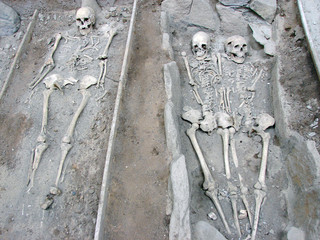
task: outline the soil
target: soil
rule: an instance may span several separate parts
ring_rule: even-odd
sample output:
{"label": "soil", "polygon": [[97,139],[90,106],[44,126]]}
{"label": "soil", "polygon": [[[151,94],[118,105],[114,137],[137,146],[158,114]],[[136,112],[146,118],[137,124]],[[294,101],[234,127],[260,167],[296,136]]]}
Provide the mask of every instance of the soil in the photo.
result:
{"label": "soil", "polygon": [[281,65],[280,70],[281,77],[280,81],[285,93],[286,105],[286,109],[288,112],[288,116],[292,116],[289,120],[290,128],[301,134],[306,139],[315,140],[318,152],[320,148],[320,131],[318,123],[320,106],[319,104],[320,96],[320,84],[308,47],[308,43],[303,31],[302,25],[300,19],[298,8],[295,1],[278,1],[282,18],[280,22],[278,31],[281,37],[279,42],[280,58]]}
{"label": "soil", "polygon": [[163,117],[165,100],[165,92],[163,82],[162,66],[167,60],[161,48],[160,27],[159,22],[160,16],[159,5],[146,0],[139,2],[136,25],[132,62],[128,75],[128,80],[123,100],[119,126],[115,148],[115,154],[111,166],[110,175],[111,179],[110,183],[106,221],[107,230],[105,236],[109,239],[168,239],[168,220],[165,212],[166,206],[169,165],[165,142]]}

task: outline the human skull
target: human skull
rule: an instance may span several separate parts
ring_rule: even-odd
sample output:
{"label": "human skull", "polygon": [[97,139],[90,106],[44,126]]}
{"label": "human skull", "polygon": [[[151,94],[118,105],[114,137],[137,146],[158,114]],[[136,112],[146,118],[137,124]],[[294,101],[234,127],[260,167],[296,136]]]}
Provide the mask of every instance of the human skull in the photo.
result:
{"label": "human skull", "polygon": [[93,9],[89,7],[82,7],[77,11],[76,16],[76,23],[78,27],[80,32],[82,35],[86,35],[91,32],[92,29],[94,24],[95,24],[95,13]]}
{"label": "human skull", "polygon": [[192,41],[192,51],[198,60],[203,59],[207,56],[209,49],[210,38],[208,34],[202,31],[199,31],[193,36]]}
{"label": "human skull", "polygon": [[230,58],[233,61],[237,63],[243,63],[245,60],[246,55],[248,51],[247,43],[245,39],[242,36],[236,35],[228,38],[225,42],[225,50],[227,54]]}

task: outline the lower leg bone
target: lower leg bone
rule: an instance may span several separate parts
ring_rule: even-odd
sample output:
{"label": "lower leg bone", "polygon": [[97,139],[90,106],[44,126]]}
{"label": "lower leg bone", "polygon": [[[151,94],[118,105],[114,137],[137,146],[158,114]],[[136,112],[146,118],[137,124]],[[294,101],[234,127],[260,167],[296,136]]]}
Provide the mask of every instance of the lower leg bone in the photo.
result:
{"label": "lower leg bone", "polygon": [[229,184],[230,198],[232,206],[233,213],[235,225],[236,225],[237,232],[239,237],[241,237],[241,231],[238,217],[237,204],[237,188],[230,183]]}
{"label": "lower leg bone", "polygon": [[55,185],[58,186],[59,181],[62,171],[64,163],[65,160],[69,151],[72,147],[71,141],[77,121],[80,115],[87,104],[88,101],[90,97],[90,92],[84,89],[85,90],[81,90],[82,92],[83,97],[80,105],[73,117],[71,122],[68,128],[66,135],[63,137],[61,147],[62,153],[58,173],[56,180]]}
{"label": "lower leg bone", "polygon": [[259,181],[262,187],[262,189],[266,189],[265,177],[266,173],[267,161],[268,150],[270,137],[270,134],[265,132],[259,132],[261,133],[257,133],[261,136],[263,144],[262,157],[260,169],[259,176]]}
{"label": "lower leg bone", "polygon": [[200,162],[201,167],[204,174],[204,180],[203,187],[205,191],[206,189],[206,195],[211,199],[219,213],[219,214],[228,233],[229,235],[231,232],[227,222],[221,206],[217,197],[217,190],[215,186],[215,183],[208,167],[205,160],[201,150],[197,141],[195,133],[196,131],[199,127],[199,125],[195,123],[193,123],[191,128],[187,130],[187,134],[191,141],[192,145],[195,150]]}
{"label": "lower leg bone", "polygon": [[259,189],[255,189],[254,191],[255,197],[256,206],[255,207],[255,211],[254,222],[252,230],[252,235],[251,240],[255,240],[258,226],[260,211],[262,203],[265,198],[266,194],[263,190]]}

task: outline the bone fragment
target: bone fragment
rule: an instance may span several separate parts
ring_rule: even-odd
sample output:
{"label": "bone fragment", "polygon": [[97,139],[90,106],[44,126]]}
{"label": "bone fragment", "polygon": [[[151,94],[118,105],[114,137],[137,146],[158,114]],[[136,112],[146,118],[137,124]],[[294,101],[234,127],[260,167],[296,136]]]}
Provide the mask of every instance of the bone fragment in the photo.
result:
{"label": "bone fragment", "polygon": [[225,111],[225,103],[224,99],[223,88],[220,88],[218,91],[220,95],[219,110],[221,111]]}
{"label": "bone fragment", "polygon": [[113,38],[117,33],[117,29],[113,28],[112,27],[109,33],[109,38],[106,46],[102,54],[99,58],[101,60],[103,60],[107,58],[108,56],[108,51],[111,44]]}
{"label": "bone fragment", "polygon": [[45,76],[55,68],[55,64],[54,59],[53,57],[56,50],[62,37],[61,33],[58,33],[55,38],[55,42],[53,48],[46,61],[40,70],[35,80],[29,84],[30,89],[34,89],[45,77]]}
{"label": "bone fragment", "polygon": [[189,64],[188,59],[186,55],[186,52],[181,52],[181,54],[183,58],[187,71],[189,79],[189,84],[192,86],[197,85],[195,84],[200,85],[196,83],[192,76]]}
{"label": "bone fragment", "polygon": [[255,240],[258,226],[260,212],[261,206],[266,196],[266,192],[260,189],[256,189],[254,190],[255,198],[255,203],[256,201],[255,209],[254,224],[253,224],[251,240]]}
{"label": "bone fragment", "polygon": [[223,145],[223,152],[224,158],[225,172],[227,179],[230,179],[231,176],[229,164],[228,149],[229,131],[228,129],[218,128],[217,133],[222,137]]}
{"label": "bone fragment", "polygon": [[199,130],[199,126],[197,123],[193,123],[191,128],[187,130],[187,134],[194,148],[199,159],[202,170],[204,174],[204,178],[203,189],[206,190],[206,195],[211,199],[215,206],[219,214],[228,233],[229,234],[231,234],[231,232],[227,222],[221,206],[217,197],[217,190],[215,186],[215,183],[208,167],[205,160],[201,150],[197,141],[195,133],[198,128]]}
{"label": "bone fragment", "polygon": [[203,105],[204,104],[198,92],[197,87],[198,86],[194,86],[193,88],[193,92],[195,97],[198,104]]}
{"label": "bone fragment", "polygon": [[226,105],[225,103],[226,107],[226,111],[229,113],[231,113],[230,97],[231,88],[229,87],[227,87],[226,94]]}
{"label": "bone fragment", "polygon": [[236,151],[235,142],[234,135],[236,131],[234,127],[230,127],[229,129],[230,143],[231,152],[233,161],[236,168],[238,167],[238,159]]}
{"label": "bone fragment", "polygon": [[235,224],[237,231],[238,236],[241,237],[241,231],[238,217],[237,202],[237,189],[232,183],[228,182],[230,195],[229,197],[232,205],[233,215]]}
{"label": "bone fragment", "polygon": [[221,77],[223,75],[222,68],[222,62],[221,55],[222,54],[218,53],[217,54],[218,67],[219,73],[218,73]]}

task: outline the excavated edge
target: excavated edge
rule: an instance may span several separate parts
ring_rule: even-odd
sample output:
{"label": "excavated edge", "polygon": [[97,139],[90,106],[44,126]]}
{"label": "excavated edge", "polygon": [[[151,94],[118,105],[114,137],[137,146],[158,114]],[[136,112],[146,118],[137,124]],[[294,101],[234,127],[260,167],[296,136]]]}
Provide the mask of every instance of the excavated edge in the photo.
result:
{"label": "excavated edge", "polygon": [[1,90],[0,97],[0,102],[2,98],[8,86],[8,85],[12,78],[14,73],[15,68],[16,70],[16,65],[22,55],[26,49],[30,41],[36,22],[39,12],[37,9],[34,12],[32,19],[28,26],[27,30],[23,38],[15,55],[15,57],[11,65],[9,72]]}
{"label": "excavated edge", "polygon": [[109,167],[113,153],[116,136],[117,133],[118,121],[120,110],[120,105],[124,89],[126,84],[127,78],[128,67],[131,54],[132,43],[137,9],[137,0],[134,0],[132,14],[131,18],[130,23],[124,56],[118,88],[111,127],[108,143],[108,145],[102,182],[97,216],[96,223],[94,240],[103,240],[107,238],[104,236],[105,230],[104,228],[105,224],[106,211],[108,198],[109,174]]}
{"label": "excavated edge", "polygon": [[[314,42],[314,39],[318,38],[318,35],[315,29],[318,29],[320,23],[318,21],[316,22],[311,23],[310,20],[316,21],[319,13],[320,9],[313,7],[316,6],[315,2],[312,0],[297,0],[297,4],[299,9],[301,20],[308,42],[309,47],[315,66],[319,79],[320,81],[320,58],[319,60],[320,52],[320,46],[316,46],[318,45]],[[312,26],[313,24],[313,28],[312,30]]]}

